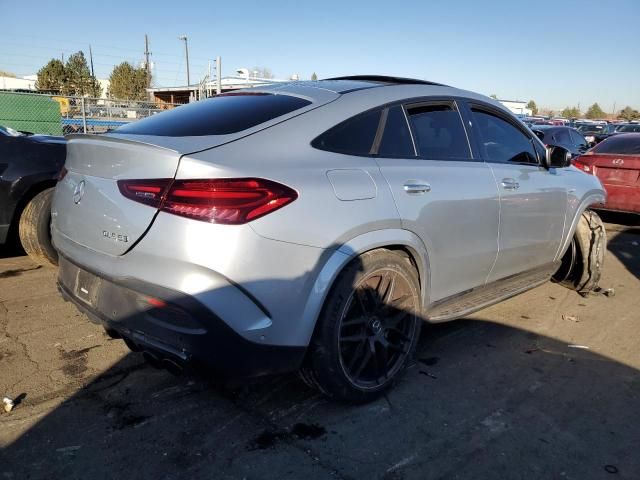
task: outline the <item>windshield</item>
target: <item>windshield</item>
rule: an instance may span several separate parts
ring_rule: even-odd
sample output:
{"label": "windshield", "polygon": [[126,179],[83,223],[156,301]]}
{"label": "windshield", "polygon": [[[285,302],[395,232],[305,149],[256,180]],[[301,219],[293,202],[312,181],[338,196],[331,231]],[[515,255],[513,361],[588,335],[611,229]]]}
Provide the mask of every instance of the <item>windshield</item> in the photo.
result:
{"label": "windshield", "polygon": [[582,125],[576,128],[582,133],[589,133],[587,132],[598,133],[602,132],[605,130],[605,126],[603,125]]}

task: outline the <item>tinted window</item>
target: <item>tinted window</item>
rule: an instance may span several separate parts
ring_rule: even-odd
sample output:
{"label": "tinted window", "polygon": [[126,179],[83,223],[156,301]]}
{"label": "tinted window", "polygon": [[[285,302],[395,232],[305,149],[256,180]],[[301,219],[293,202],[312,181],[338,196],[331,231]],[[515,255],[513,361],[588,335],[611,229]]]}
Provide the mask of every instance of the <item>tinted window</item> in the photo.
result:
{"label": "tinted window", "polygon": [[560,129],[555,132],[554,137],[557,142],[563,144],[573,144],[573,140],[572,142],[568,129]]}
{"label": "tinted window", "polygon": [[380,110],[375,110],[354,117],[339,124],[326,132],[312,142],[313,146],[320,149],[355,155],[366,155],[370,154],[374,139],[378,128],[381,112]]}
{"label": "tinted window", "polygon": [[415,154],[409,130],[403,109],[399,106],[389,109],[382,138],[378,150],[378,155],[387,157],[402,156],[414,156]]}
{"label": "tinted window", "polygon": [[474,131],[478,133],[483,156],[487,161],[503,163],[538,163],[536,157],[534,148],[531,141],[523,132],[513,125],[505,120],[499,117],[481,110],[473,109],[472,113],[474,120]]}
{"label": "tinted window", "polygon": [[608,138],[597,145],[591,150],[595,153],[602,154],[638,155],[640,155],[640,135],[623,135],[617,136],[617,135]]}
{"label": "tinted window", "polygon": [[439,159],[443,160],[454,159],[470,159],[470,153],[469,146],[459,113],[449,105],[425,105],[407,109],[412,127],[417,150],[420,157],[428,159]]}
{"label": "tinted window", "polygon": [[572,137],[575,144],[581,146],[586,146],[587,144],[586,139],[578,132],[574,130],[570,130],[570,133]]}
{"label": "tinted window", "polygon": [[627,125],[624,125],[616,130],[619,132],[623,133],[636,132],[640,132],[640,124],[631,124]]}
{"label": "tinted window", "polygon": [[165,136],[187,136],[220,135],[235,133],[247,129],[309,105],[310,101],[287,95],[255,94],[228,94],[182,106],[166,112],[117,128],[113,133],[118,133]]}

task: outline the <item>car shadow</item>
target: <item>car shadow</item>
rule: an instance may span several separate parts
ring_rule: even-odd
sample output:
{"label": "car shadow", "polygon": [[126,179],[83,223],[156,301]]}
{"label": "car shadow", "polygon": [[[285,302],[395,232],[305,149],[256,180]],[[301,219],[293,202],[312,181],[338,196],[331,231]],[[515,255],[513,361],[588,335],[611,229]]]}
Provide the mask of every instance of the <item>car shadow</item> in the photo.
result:
{"label": "car shadow", "polygon": [[[489,316],[443,324],[424,326],[414,360],[396,387],[371,404],[356,406],[330,401],[300,381],[295,374],[266,377],[235,387],[218,383],[201,370],[177,377],[144,363],[141,354],[129,354],[87,383],[80,374],[86,369],[88,349],[62,353],[65,373],[78,379],[78,390],[0,451],[0,469],[6,478],[258,478],[262,479],[339,478],[601,478],[613,472],[626,479],[639,478],[640,373],[635,368],[579,346],[528,331],[525,319],[517,327],[501,324]],[[27,411],[49,400],[46,395],[41,398],[26,397],[8,422],[15,426],[30,420]],[[278,288],[288,288],[283,279]],[[389,311],[389,319],[399,312]]]}
{"label": "car shadow", "polygon": [[640,215],[617,212],[601,211],[597,211],[603,221],[607,223],[608,235],[609,239],[608,244],[608,250],[616,256],[627,269],[631,273],[638,279],[640,279]]}

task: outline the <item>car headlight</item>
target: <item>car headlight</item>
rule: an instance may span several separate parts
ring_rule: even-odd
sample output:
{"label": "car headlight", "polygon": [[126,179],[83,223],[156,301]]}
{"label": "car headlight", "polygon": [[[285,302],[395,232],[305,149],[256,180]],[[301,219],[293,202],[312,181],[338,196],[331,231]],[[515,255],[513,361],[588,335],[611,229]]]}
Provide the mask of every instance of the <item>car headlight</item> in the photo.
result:
{"label": "car headlight", "polygon": [[585,138],[587,142],[593,142],[595,139],[595,137],[593,136],[586,136]]}

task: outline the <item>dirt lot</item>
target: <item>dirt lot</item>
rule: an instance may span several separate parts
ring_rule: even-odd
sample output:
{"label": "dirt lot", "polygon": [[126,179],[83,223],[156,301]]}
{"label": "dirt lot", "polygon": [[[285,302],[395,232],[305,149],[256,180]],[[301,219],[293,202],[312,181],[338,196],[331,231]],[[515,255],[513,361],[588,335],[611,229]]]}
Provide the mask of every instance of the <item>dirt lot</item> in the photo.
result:
{"label": "dirt lot", "polygon": [[11,413],[0,414],[0,477],[5,479],[40,478],[159,478],[346,479],[371,478],[494,478],[639,479],[640,473],[640,230],[634,217],[607,216],[610,245],[602,286],[615,288],[616,295],[584,298],[551,283],[458,322],[424,328],[417,360],[398,387],[376,403],[355,408],[330,402],[304,386],[294,375],[265,380],[255,385],[233,389],[216,386],[201,376],[176,377],[146,365],[138,354],[130,353],[120,340],[112,340],[56,295],[55,271],[36,267],[28,258],[5,251],[0,261],[0,396],[9,395],[21,401]]}

